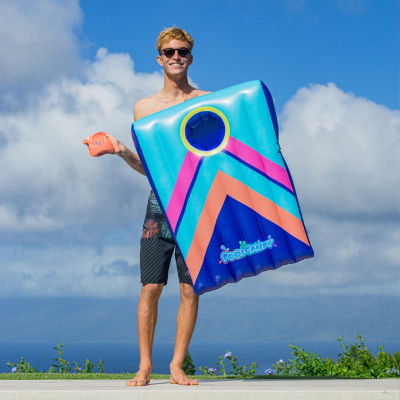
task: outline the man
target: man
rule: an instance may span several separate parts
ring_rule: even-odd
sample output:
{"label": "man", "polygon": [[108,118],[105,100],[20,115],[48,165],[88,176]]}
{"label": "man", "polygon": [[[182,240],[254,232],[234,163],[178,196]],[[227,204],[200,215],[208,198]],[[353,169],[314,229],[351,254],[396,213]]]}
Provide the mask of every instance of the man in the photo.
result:
{"label": "man", "polygon": [[[158,300],[161,294],[163,286],[167,284],[168,270],[174,246],[180,285],[180,304],[177,320],[177,330],[174,353],[170,366],[170,383],[185,385],[197,385],[198,381],[188,378],[182,369],[183,360],[193,332],[197,316],[199,298],[194,292],[192,282],[182,257],[174,242],[170,231],[155,197],[151,191],[141,241],[140,262],[142,287],[138,307],[137,318],[140,355],[140,361],[139,370],[134,378],[127,382],[127,386],[142,386],[150,383],[150,373],[152,369],[151,353],[157,317]],[[188,83],[187,71],[193,60],[191,52],[193,45],[193,38],[185,31],[176,27],[164,29],[160,34],[157,41],[157,48],[158,52],[157,61],[164,69],[164,85],[161,91],[152,96],[141,99],[134,105],[134,119],[137,120],[195,97],[208,93],[193,87]],[[138,156],[131,151],[112,136],[108,135],[114,146],[115,152],[135,170],[144,175],[145,171]]]}

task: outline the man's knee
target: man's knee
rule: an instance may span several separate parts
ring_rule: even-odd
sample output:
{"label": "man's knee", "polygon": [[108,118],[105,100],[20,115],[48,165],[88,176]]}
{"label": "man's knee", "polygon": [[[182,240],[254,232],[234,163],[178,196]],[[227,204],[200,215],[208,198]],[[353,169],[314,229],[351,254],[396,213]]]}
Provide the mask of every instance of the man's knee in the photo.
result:
{"label": "man's knee", "polygon": [[146,298],[158,300],[159,296],[160,296],[164,286],[164,283],[148,283],[142,285],[141,294],[145,296]]}
{"label": "man's knee", "polygon": [[192,285],[185,283],[180,283],[181,300],[184,301],[195,303],[197,303],[199,299],[199,295],[198,297],[195,293]]}

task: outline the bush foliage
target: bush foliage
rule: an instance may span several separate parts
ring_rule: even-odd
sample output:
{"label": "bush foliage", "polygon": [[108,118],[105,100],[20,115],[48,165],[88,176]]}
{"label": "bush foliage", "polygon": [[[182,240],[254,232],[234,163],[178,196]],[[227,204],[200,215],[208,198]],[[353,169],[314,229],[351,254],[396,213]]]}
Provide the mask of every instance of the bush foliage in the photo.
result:
{"label": "bush foliage", "polygon": [[[357,334],[355,344],[346,345],[341,337],[337,339],[341,346],[341,351],[336,362],[329,357],[324,359],[313,351],[308,352],[298,346],[291,344],[289,346],[292,350],[292,358],[286,361],[280,360],[270,368],[263,373],[267,376],[276,377],[338,377],[369,378],[377,378],[400,377],[400,352],[397,352],[392,355],[384,351],[384,346],[380,346],[376,356],[368,349],[362,336]],[[251,378],[255,376],[256,363],[252,363],[250,367],[240,366],[237,361],[237,356],[233,356],[229,350],[224,356],[220,356],[215,368],[201,367],[199,368],[203,375],[240,376],[244,378]],[[224,360],[229,360],[231,365],[230,371],[228,371]]]}
{"label": "bush foliage", "polygon": [[196,369],[190,354],[189,350],[188,350],[185,355],[185,356],[182,367],[183,371],[188,375],[194,375],[196,371]]}
{"label": "bush foliage", "polygon": [[322,359],[319,354],[315,354],[312,350],[310,354],[300,347],[297,347],[292,344],[288,345],[292,349],[293,357],[286,362],[282,361],[272,365],[274,373],[268,373],[284,376],[313,376],[336,377],[351,377],[374,378],[400,377],[400,352],[396,352],[393,356],[383,350],[385,346],[380,346],[377,354],[375,357],[365,344],[365,341],[360,334],[356,334],[356,344],[345,345],[342,336],[337,339],[341,346],[341,351],[336,362],[329,358]]}
{"label": "bush foliage", "polygon": [[[57,351],[57,357],[53,359],[54,362],[50,368],[49,367],[48,373],[52,374],[57,373],[63,374],[71,372],[72,370],[70,362],[66,360],[62,357],[63,351],[63,344],[58,343],[53,349]],[[12,363],[8,360],[7,365],[11,368],[11,372],[16,373],[38,373],[36,367],[33,367],[22,357],[19,363]],[[88,374],[96,372],[95,369],[95,364],[90,362],[87,358],[84,362],[84,365],[79,365],[75,360],[72,364],[75,372]],[[97,364],[98,372],[103,374],[103,362],[101,358]]]}
{"label": "bush foliage", "polygon": [[[384,346],[379,346],[376,356],[368,349],[362,336],[357,334],[355,343],[346,346],[341,336],[336,340],[340,343],[341,351],[336,361],[328,357],[324,359],[313,351],[308,352],[298,346],[292,344],[288,345],[292,350],[292,357],[286,361],[280,360],[264,372],[264,376],[277,377],[332,377],[371,378],[400,378],[400,352],[396,352],[392,355],[384,351]],[[257,366],[256,362],[251,363],[250,366],[240,365],[237,360],[237,356],[233,355],[231,351],[227,351],[215,364],[215,368],[199,367],[204,376],[237,377],[248,378],[261,377],[255,373]],[[52,374],[66,374],[72,372],[89,375],[97,372],[103,374],[103,361],[100,359],[97,365],[86,358],[82,366],[75,361],[71,363],[63,358],[63,344],[58,343],[53,349],[58,353],[47,373]],[[22,357],[19,363],[6,362],[13,373],[28,374],[37,374],[38,370]],[[183,369],[187,375],[194,375],[196,371],[194,364],[188,350],[184,358]]]}

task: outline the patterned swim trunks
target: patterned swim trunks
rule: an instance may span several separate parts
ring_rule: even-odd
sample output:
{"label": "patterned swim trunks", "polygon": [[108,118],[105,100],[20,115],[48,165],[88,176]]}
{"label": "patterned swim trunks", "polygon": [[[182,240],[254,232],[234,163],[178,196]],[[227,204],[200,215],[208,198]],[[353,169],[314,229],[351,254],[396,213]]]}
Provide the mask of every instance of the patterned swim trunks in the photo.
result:
{"label": "patterned swim trunks", "polygon": [[178,272],[179,282],[183,282],[192,285],[192,281],[182,256],[174,240],[171,232],[153,191],[151,190],[148,202],[141,240],[140,255],[141,280],[142,284],[151,283],[164,283],[166,286],[168,279],[168,272],[173,252],[175,249],[175,258]]}

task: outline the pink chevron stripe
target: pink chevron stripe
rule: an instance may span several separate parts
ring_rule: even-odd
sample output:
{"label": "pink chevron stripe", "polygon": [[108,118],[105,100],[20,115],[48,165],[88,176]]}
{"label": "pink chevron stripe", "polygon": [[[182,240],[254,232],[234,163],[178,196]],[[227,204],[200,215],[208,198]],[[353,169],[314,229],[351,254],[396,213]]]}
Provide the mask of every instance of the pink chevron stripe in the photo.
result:
{"label": "pink chevron stripe", "polygon": [[290,179],[286,169],[268,159],[252,148],[236,139],[233,137],[231,135],[225,149],[240,159],[260,170],[270,177],[288,188],[292,191],[294,191],[290,181]]}
{"label": "pink chevron stripe", "polygon": [[198,164],[201,159],[202,158],[188,151],[183,162],[179,172],[178,177],[168,204],[166,213],[172,229],[174,231],[184,204],[185,198],[192,181]]}

